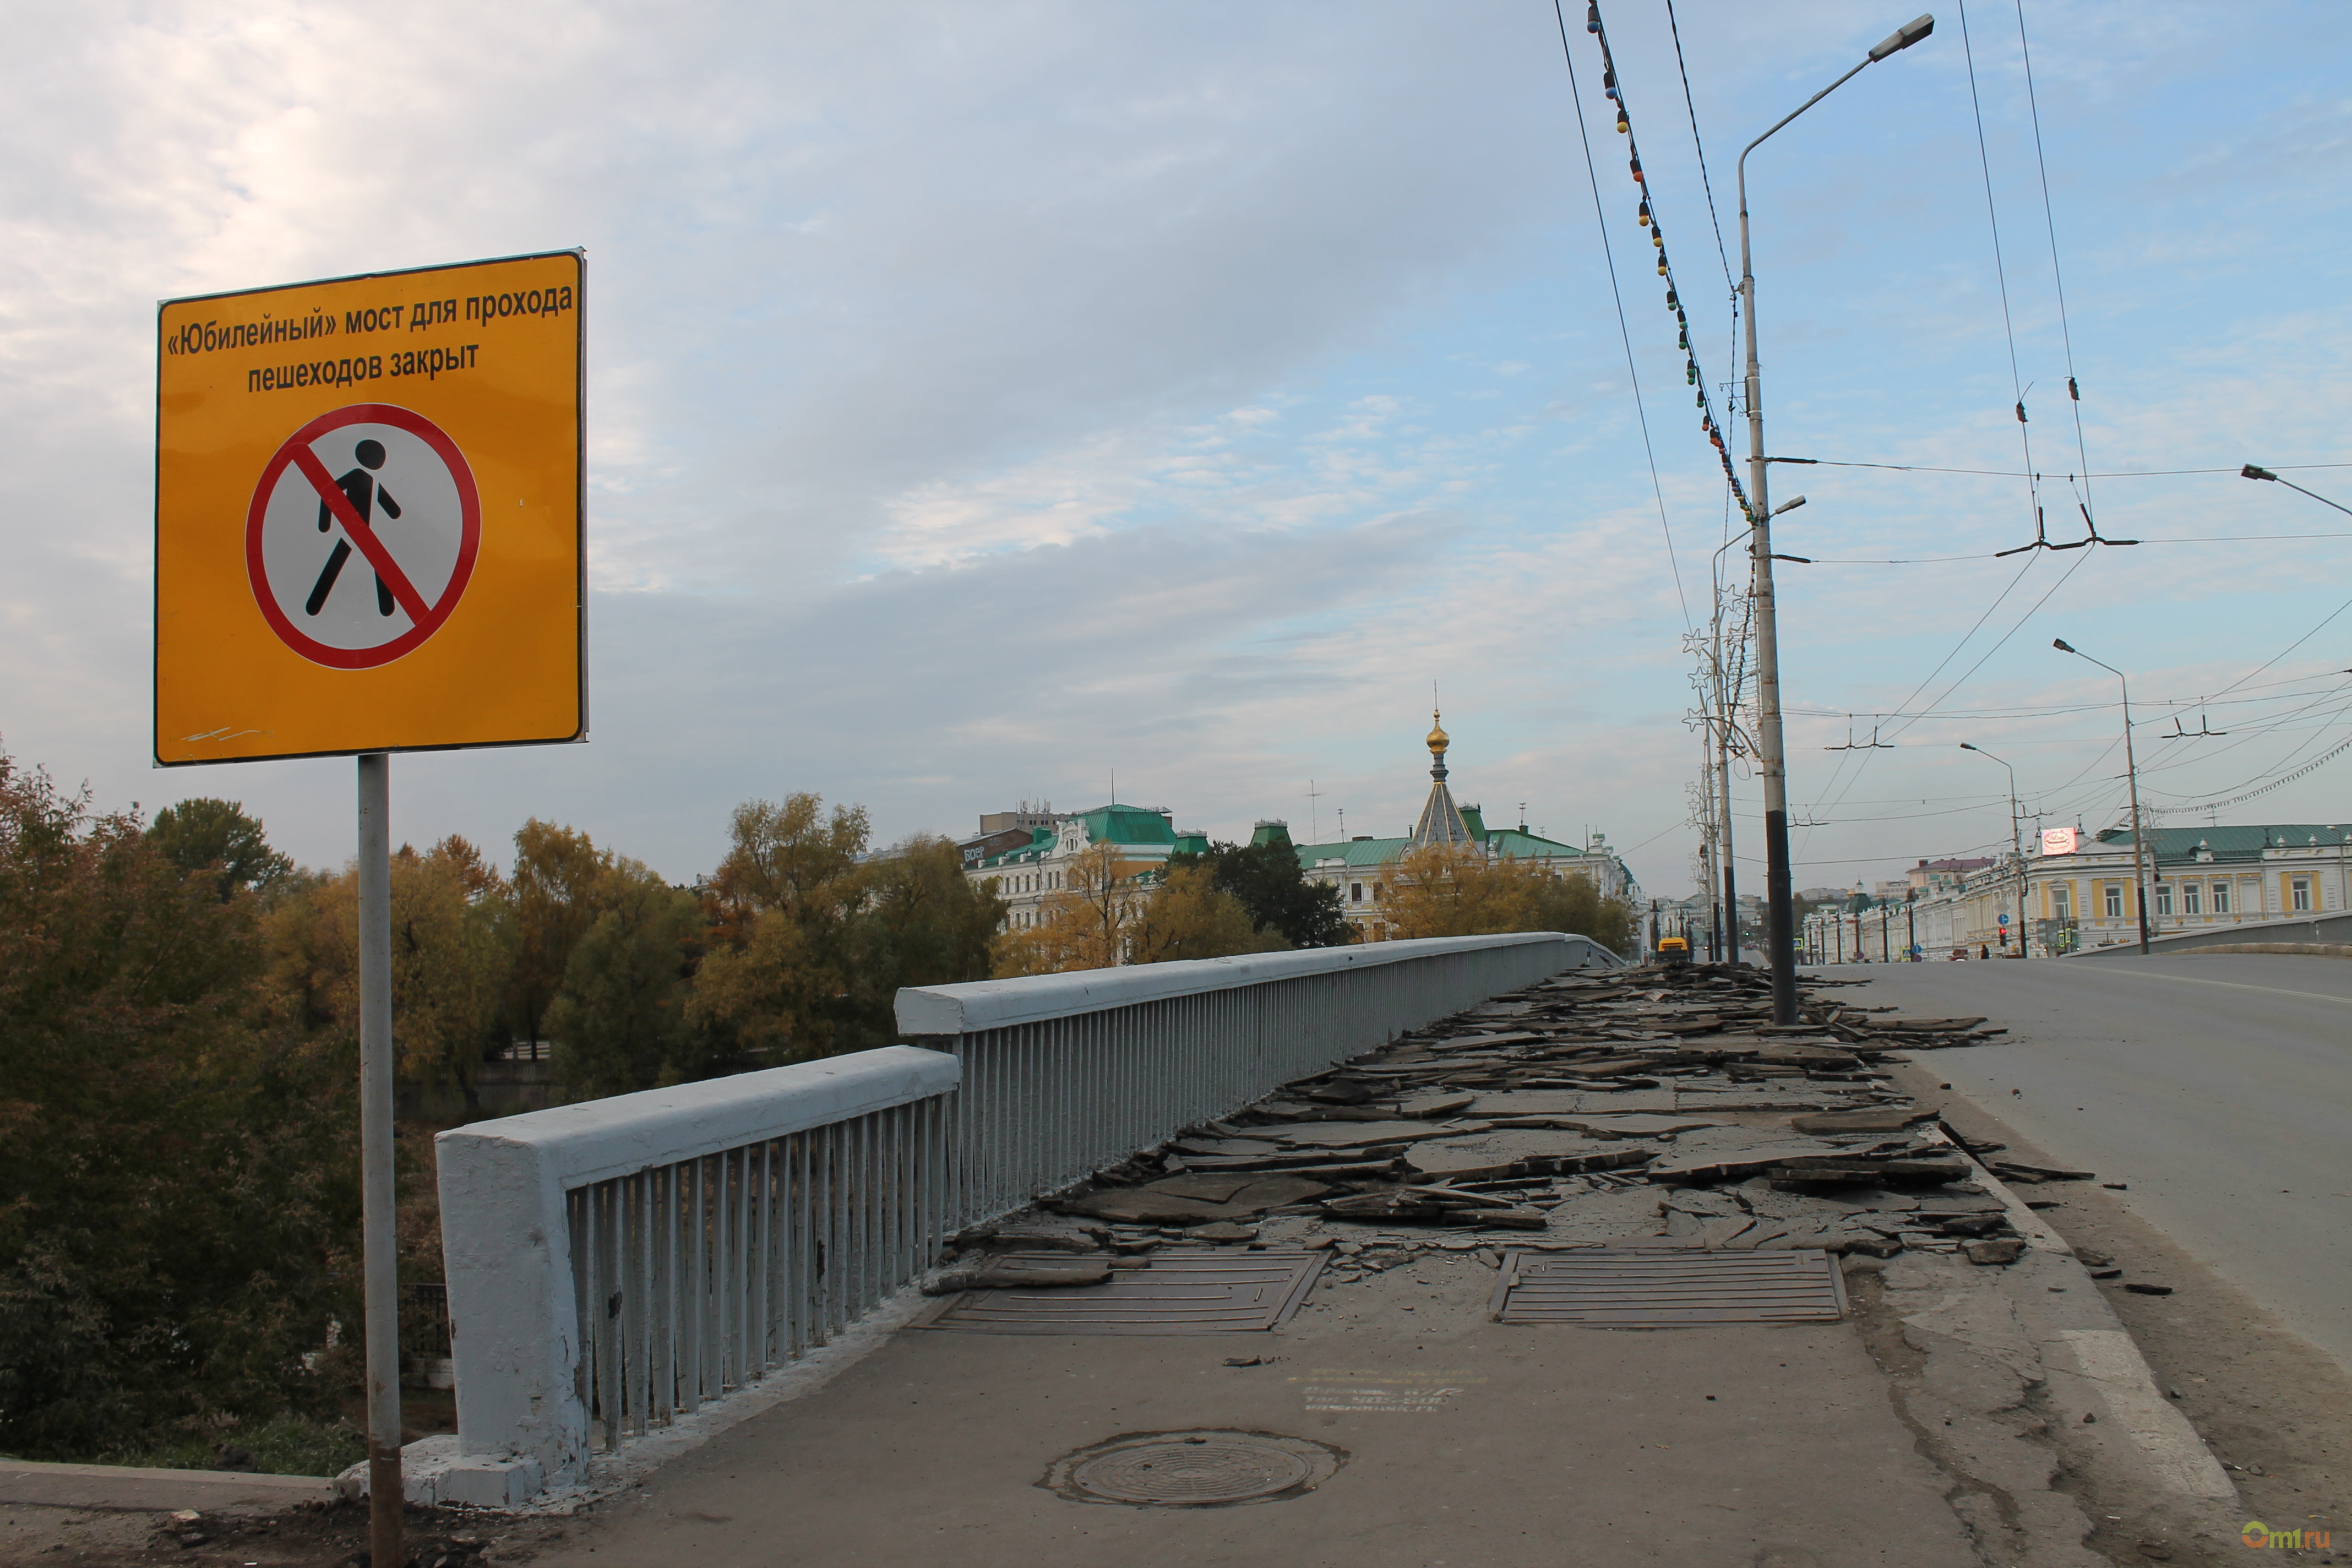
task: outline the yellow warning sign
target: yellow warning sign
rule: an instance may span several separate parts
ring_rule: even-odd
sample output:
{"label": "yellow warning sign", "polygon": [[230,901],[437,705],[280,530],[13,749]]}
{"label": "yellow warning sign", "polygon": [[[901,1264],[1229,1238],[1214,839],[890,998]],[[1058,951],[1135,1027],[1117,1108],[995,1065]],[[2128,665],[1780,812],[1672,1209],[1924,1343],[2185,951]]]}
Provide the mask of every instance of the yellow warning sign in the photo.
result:
{"label": "yellow warning sign", "polygon": [[155,595],[155,758],[159,765],[571,741],[585,735],[583,381],[584,263],[579,252],[561,252],[165,301],[159,310]]}

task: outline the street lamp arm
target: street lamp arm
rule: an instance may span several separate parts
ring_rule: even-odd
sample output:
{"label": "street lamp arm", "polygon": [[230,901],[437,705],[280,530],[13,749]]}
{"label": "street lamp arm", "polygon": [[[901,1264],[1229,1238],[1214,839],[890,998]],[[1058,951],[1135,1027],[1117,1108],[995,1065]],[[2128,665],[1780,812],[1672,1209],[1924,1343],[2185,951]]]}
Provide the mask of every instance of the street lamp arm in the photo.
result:
{"label": "street lamp arm", "polygon": [[2242,469],[2242,477],[2275,482],[2352,516],[2352,509],[2290,481],[2284,480],[2275,473],[2248,463]]}
{"label": "street lamp arm", "polygon": [[[1769,129],[1744,148],[1738,162],[1739,210],[1743,217],[1748,212],[1744,184],[1744,160],[1758,146],[1791,122],[1874,61],[1872,56],[1864,59]],[[1744,269],[1747,258],[1743,256]]]}

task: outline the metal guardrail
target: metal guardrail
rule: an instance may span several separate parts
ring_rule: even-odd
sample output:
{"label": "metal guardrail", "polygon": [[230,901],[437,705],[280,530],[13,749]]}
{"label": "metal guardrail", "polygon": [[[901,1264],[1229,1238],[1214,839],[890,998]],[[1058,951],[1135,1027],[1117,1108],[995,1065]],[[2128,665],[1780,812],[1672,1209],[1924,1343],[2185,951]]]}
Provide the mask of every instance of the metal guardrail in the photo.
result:
{"label": "metal guardrail", "polygon": [[944,1173],[950,1099],[941,1095],[596,1183],[566,1193],[576,1315],[583,1331],[575,1393],[602,1449],[656,1428],[823,1343],[932,1262],[946,1216]]}
{"label": "metal guardrail", "polygon": [[[2352,942],[2352,914],[2311,914],[2209,924],[2156,936],[2150,942],[2151,954],[2177,953],[2214,947],[2252,943],[2333,944]],[[2136,934],[2131,941],[2082,950],[2064,955],[2072,960],[2137,955]]]}
{"label": "metal guardrail", "polygon": [[901,991],[899,1027],[922,1043],[483,1121],[436,1139],[460,1450],[409,1483],[437,1500],[513,1506],[548,1485],[582,1479],[592,1453],[657,1429],[826,1340],[932,1264],[946,1236],[1022,1206],[1192,1123],[1234,1110],[1289,1080],[1372,1049],[1401,1032],[1567,969],[1623,962],[1583,937],[1527,932],[1278,953]]}
{"label": "metal guardrail", "polygon": [[896,1012],[903,1037],[952,1053],[963,1065],[954,1199],[961,1226],[992,1218],[1087,1176],[1188,1125],[1228,1113],[1286,1083],[1368,1051],[1403,1031],[1571,967],[1620,965],[1622,960],[1580,935],[1522,933],[1388,942],[902,990]]}

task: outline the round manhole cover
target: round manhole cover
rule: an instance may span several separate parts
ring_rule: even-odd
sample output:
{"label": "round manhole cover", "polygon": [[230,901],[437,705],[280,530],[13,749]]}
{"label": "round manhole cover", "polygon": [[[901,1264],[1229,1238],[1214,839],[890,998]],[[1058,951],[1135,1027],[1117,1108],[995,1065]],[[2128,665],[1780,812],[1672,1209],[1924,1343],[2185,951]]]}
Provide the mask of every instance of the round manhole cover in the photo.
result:
{"label": "round manhole cover", "polygon": [[1202,1507],[1270,1500],[1302,1494],[1334,1474],[1346,1458],[1343,1452],[1310,1440],[1235,1429],[1132,1435],[1089,1447],[1056,1461],[1043,1484],[1073,1500],[1147,1506]]}

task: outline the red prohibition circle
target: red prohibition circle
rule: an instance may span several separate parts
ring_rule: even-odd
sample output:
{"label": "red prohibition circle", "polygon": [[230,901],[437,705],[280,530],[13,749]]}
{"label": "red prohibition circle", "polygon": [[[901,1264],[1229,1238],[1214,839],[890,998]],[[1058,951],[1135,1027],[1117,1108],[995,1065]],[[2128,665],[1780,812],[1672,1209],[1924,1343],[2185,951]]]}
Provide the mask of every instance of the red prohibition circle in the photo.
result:
{"label": "red prohibition circle", "polygon": [[[481,510],[478,487],[468,464],[452,438],[429,418],[397,405],[362,403],[333,410],[301,426],[282,444],[264,468],[249,508],[246,541],[249,581],[260,611],[278,637],[301,657],[328,667],[348,669],[373,668],[396,660],[427,641],[449,617],[464,593],[479,552]],[[268,583],[262,549],[262,530],[268,503],[288,467],[295,462],[297,452],[336,429],[358,424],[382,424],[403,429],[423,440],[443,460],[457,489],[461,509],[459,549],[451,574],[437,600],[401,635],[383,644],[359,648],[334,647],[310,637],[286,616]]]}

